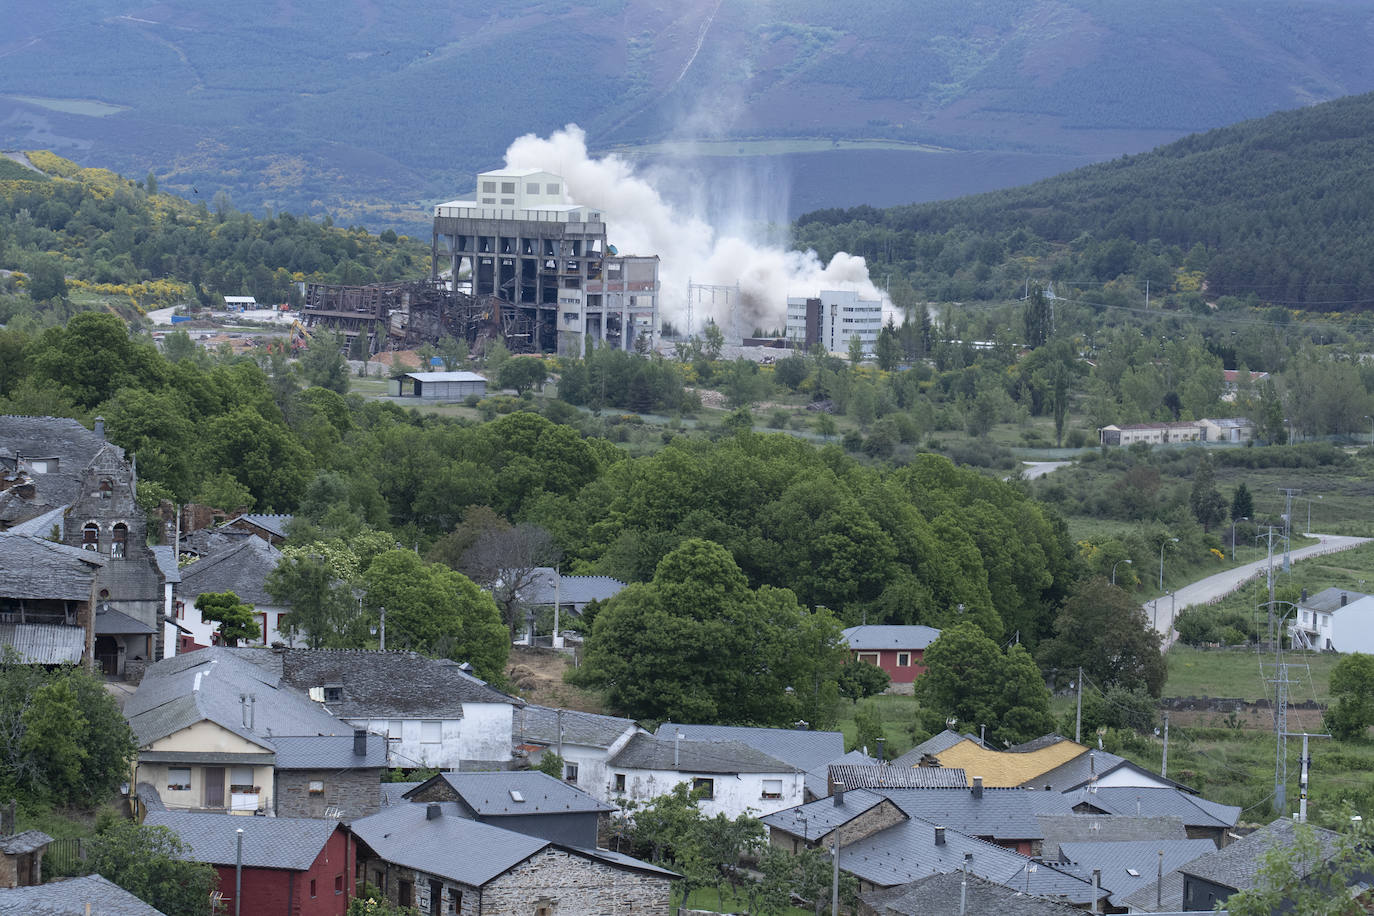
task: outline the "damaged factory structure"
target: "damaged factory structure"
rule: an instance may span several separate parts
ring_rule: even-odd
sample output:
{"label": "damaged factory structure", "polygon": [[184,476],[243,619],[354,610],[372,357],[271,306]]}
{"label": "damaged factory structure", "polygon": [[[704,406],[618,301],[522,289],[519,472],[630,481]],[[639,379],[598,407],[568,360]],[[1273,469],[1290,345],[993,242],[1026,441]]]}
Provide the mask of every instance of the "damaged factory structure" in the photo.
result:
{"label": "damaged factory structure", "polygon": [[435,206],[430,280],[356,287],[312,283],[308,289],[303,314],[308,328],[322,327],[344,335],[350,345],[355,335],[366,335],[368,352],[410,348],[448,336],[464,340],[479,353],[487,341],[499,339],[514,353],[582,354],[587,340],[626,351],[652,348],[658,325],[658,255],[622,255],[608,241],[604,214],[594,208],[566,201],[564,179],[550,172],[532,169],[506,169],[477,174],[477,200],[455,200]]}

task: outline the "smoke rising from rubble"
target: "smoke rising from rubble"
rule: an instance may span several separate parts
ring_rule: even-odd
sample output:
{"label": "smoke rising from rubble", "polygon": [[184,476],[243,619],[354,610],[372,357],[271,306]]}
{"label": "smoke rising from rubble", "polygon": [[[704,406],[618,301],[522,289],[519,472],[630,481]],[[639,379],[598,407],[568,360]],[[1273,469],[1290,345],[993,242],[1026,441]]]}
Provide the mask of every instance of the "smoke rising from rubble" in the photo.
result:
{"label": "smoke rising from rubble", "polygon": [[[593,159],[588,153],[583,129],[572,124],[544,139],[530,133],[515,140],[505,154],[507,168],[539,168],[562,176],[569,201],[603,211],[609,241],[621,254],[660,255],[661,315],[685,331],[688,283],[732,286],[738,281],[741,295],[736,314],[736,327],[747,336],[757,324],[766,330],[784,327],[787,296],[815,296],[822,290],[858,290],[865,299],[887,299],[871,282],[864,258],[840,252],[824,265],[814,251],[798,252],[746,238],[738,227],[744,222],[733,220],[729,230],[719,230],[700,216],[668,203],[654,185],[689,179],[681,173],[657,168],[651,175],[640,175],[631,163],[614,155]],[[714,318],[730,337],[729,312],[720,299],[713,306],[708,295],[692,303],[693,331],[699,332],[707,316]]]}

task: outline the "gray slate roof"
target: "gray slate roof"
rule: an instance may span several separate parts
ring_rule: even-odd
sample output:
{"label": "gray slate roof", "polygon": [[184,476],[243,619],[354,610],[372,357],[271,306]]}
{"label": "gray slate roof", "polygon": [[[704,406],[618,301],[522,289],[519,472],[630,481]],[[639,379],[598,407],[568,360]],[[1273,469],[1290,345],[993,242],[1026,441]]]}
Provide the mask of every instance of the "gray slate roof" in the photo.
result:
{"label": "gray slate roof", "polygon": [[[8,459],[11,464],[16,456],[31,457],[55,457],[59,459],[58,471],[32,475],[37,489],[37,500],[4,506],[3,518],[23,520],[38,513],[31,511],[35,506],[42,512],[52,508],[71,504],[78,494],[82,472],[100,450],[110,444],[74,420],[62,418],[0,415],[0,459]],[[111,446],[122,459],[124,452],[117,447]]]}
{"label": "gray slate roof", "polygon": [[45,665],[74,664],[79,662],[85,650],[85,632],[83,627],[43,624],[0,624],[0,646],[9,646],[16,650],[24,663]]}
{"label": "gray slate roof", "polygon": [[304,770],[348,768],[357,769],[385,768],[387,764],[387,741],[385,736],[368,734],[366,741],[367,754],[361,757],[354,754],[354,739],[352,735],[327,736],[297,736],[275,737],[271,739],[276,749],[275,767],[279,770]]}
{"label": "gray slate roof", "polygon": [[170,545],[155,545],[150,548],[164,582],[173,583],[178,583],[182,580],[175,552],[175,548]]}
{"label": "gray slate roof", "polygon": [[1160,853],[1163,853],[1163,873],[1167,874],[1203,856],[1216,851],[1216,845],[1209,839],[1186,839],[1124,842],[1075,842],[1060,844],[1060,861],[1076,865],[1076,873],[1090,880],[1093,869],[1101,869],[1101,884],[1111,892],[1111,901],[1121,907],[1125,898],[1142,888],[1154,888],[1159,879]]}
{"label": "gray slate roof", "polygon": [[43,538],[47,538],[55,525],[61,533],[64,527],[65,516],[68,506],[59,506],[52,509],[27,521],[16,524],[7,529],[5,533]]}
{"label": "gray slate roof", "polygon": [[907,815],[926,819],[973,836],[992,837],[1002,841],[1043,839],[1043,832],[1037,815],[1045,813],[1068,814],[1072,812],[1073,799],[1063,795],[1019,789],[984,788],[983,798],[975,798],[970,789],[897,789],[875,788],[871,790],[890,798]]}
{"label": "gray slate roof", "polygon": [[671,740],[677,732],[681,733],[684,744],[689,741],[716,741],[737,742],[748,746],[770,757],[803,771],[808,771],[825,767],[845,754],[843,733],[836,731],[818,731],[754,727],[679,724],[665,722],[655,733],[659,739]]}
{"label": "gray slate roof", "polygon": [[42,831],[36,830],[28,830],[20,833],[8,836],[0,837],[0,852],[9,855],[19,855],[32,852],[53,842],[53,838]]}
{"label": "gray slate roof", "polygon": [[1152,773],[1120,756],[1100,749],[1089,749],[1089,751],[1023,783],[1023,787],[1065,792],[1090,784],[1094,778],[1100,779],[1108,773],[1124,769],[1132,772],[1140,785],[1160,785],[1179,788],[1195,794],[1195,790],[1176,782]]}
{"label": "gray slate roof", "polygon": [[81,602],[90,602],[93,578],[107,560],[96,552],[59,544],[37,537],[0,532],[0,597],[40,600],[48,599]]}
{"label": "gray slate roof", "polygon": [[128,615],[111,607],[102,604],[97,607],[95,618],[95,634],[100,635],[150,635],[158,632],[155,628],[135,619]]}
{"label": "gray slate roof", "polygon": [[921,759],[927,754],[936,755],[966,739],[977,740],[976,736],[957,733],[951,730],[947,729],[918,744],[907,752],[894,759],[891,765],[913,767],[918,765]]}
{"label": "gray slate roof", "polygon": [[286,527],[293,517],[289,514],[244,514],[228,520],[223,525],[228,526],[238,521],[242,521],[283,539],[287,537]]}
{"label": "gray slate roof", "polygon": [[954,788],[966,790],[970,787],[965,771],[960,768],[930,768],[863,765],[832,765],[828,767],[830,782],[848,789],[868,788]]}
{"label": "gray slate roof", "polygon": [[[1273,846],[1291,847],[1295,839],[1295,826],[1293,821],[1280,817],[1258,831],[1182,866],[1178,870],[1186,875],[1190,875],[1241,891],[1249,889],[1254,885],[1263,862],[1263,855]],[[1323,828],[1311,826],[1323,862],[1338,851],[1340,835]],[[1300,878],[1312,873],[1320,866],[1320,862],[1295,864],[1295,876]]]}
{"label": "gray slate roof", "polygon": [[342,689],[342,701],[325,704],[330,712],[342,718],[401,718],[462,719],[464,703],[486,703],[524,705],[522,701],[495,690],[483,681],[467,673],[452,661],[432,659],[414,652],[385,652],[370,650],[289,649],[267,657],[275,660],[284,682],[306,693],[312,687],[337,686]]}
{"label": "gray slate roof", "polygon": [[940,630],[922,625],[864,625],[843,629],[842,637],[850,649],[859,650],[900,650],[925,649],[940,636]]}
{"label": "gray slate roof", "polygon": [[281,552],[260,538],[248,537],[224,551],[202,558],[181,570],[181,587],[178,591],[189,606],[199,594],[233,591],[243,602],[262,607],[281,606],[265,591],[264,582],[281,560]]}
{"label": "gray slate roof", "polygon": [[1345,594],[1348,604],[1369,596],[1347,588],[1329,587],[1299,602],[1300,607],[1321,613],[1332,613],[1341,607],[1341,596]]}
{"label": "gray slate roof", "polygon": [[559,714],[561,711],[562,743],[589,747],[608,748],[623,736],[627,730],[640,728],[635,720],[528,704],[515,713],[514,728],[516,735],[525,742],[532,742],[552,747],[559,743]]}
{"label": "gray slate roof", "polygon": [[809,841],[816,840],[838,827],[882,804],[886,800],[882,795],[861,789],[844,792],[840,803],[836,803],[837,797],[828,797],[764,816],[760,819],[765,825]]}
{"label": "gray slate roof", "polygon": [[189,846],[187,860],[219,865],[234,865],[236,861],[236,829],[243,829],[243,866],[302,871],[309,869],[340,824],[334,820],[264,817],[243,817],[224,814],[206,814],[178,811],[149,811],[145,824],[169,827]]}
{"label": "gray slate roof", "polygon": [[[493,817],[538,814],[557,814],[613,811],[615,807],[599,801],[587,793],[539,771],[495,771],[497,772],[441,773],[420,786],[439,779],[445,781],[478,817]],[[513,792],[518,793],[523,800],[516,801]]]}
{"label": "gray slate roof", "polygon": [[410,804],[409,800],[403,796],[420,785],[421,782],[409,781],[405,782],[381,783],[381,803],[383,807],[402,804]]}
{"label": "gray slate roof", "polygon": [[[208,720],[270,751],[275,750],[274,736],[352,735],[353,727],[334,718],[304,694],[281,683],[279,678],[227,647],[211,647],[155,663],[148,668],[137,690],[126,702],[124,710],[141,748],[198,722]],[[244,723],[245,712],[240,696],[253,696],[251,728]]]}
{"label": "gray slate roof", "polygon": [[1063,796],[1072,799],[1074,804],[1086,803],[1112,814],[1145,817],[1177,816],[1187,827],[1203,827],[1215,829],[1228,829],[1235,826],[1241,810],[1239,807],[1222,805],[1177,789],[1138,787],[1100,787],[1095,790],[1081,789]]}
{"label": "gray slate roof", "polygon": [[62,879],[36,886],[0,890],[0,916],[101,916],[166,916],[163,912],[155,908],[99,875]]}
{"label": "gray slate roof", "polygon": [[640,733],[632,737],[622,749],[607,762],[615,768],[674,771],[685,773],[731,774],[746,773],[798,773],[798,768],[783,762],[738,741],[699,741],[666,739]]}
{"label": "gray slate roof", "polygon": [[1060,844],[1075,842],[1095,842],[1170,841],[1187,839],[1186,829],[1181,819],[1175,816],[1151,817],[1138,817],[1126,815],[1054,814],[1037,815],[1043,834],[1041,854],[1048,860],[1058,860]]}
{"label": "gray slate roof", "polygon": [[962,913],[1007,916],[1079,916],[1084,912],[1067,904],[1026,895],[1012,888],[988,881],[975,875],[966,876],[958,871],[935,875],[895,887],[878,890],[862,895],[862,899],[881,916],[957,916]]}
{"label": "gray slate roof", "polygon": [[553,605],[556,596],[560,605],[584,605],[593,600],[609,600],[626,587],[625,582],[606,576],[560,576],[554,568],[540,567],[535,569],[535,578],[520,590],[519,599],[522,603],[530,605]]}

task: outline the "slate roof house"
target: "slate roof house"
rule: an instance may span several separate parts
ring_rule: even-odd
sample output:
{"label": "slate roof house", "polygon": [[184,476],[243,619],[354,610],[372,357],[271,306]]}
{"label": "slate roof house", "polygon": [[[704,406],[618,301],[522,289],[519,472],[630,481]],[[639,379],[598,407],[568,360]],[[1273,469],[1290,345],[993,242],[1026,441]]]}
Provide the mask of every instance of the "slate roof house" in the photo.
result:
{"label": "slate roof house", "polygon": [[186,652],[214,644],[215,623],[204,621],[194,604],[200,594],[232,592],[243,602],[252,605],[259,628],[259,637],[244,644],[261,646],[290,641],[280,632],[281,618],[291,610],[273,598],[266,590],[264,582],[281,560],[282,554],[266,540],[249,536],[224,550],[202,558],[180,570],[178,622],[189,634],[183,634],[179,651]]}
{"label": "slate roof house", "polygon": [[1089,878],[1095,869],[1100,875],[1101,886],[1110,891],[1109,902],[1116,907],[1125,908],[1128,896],[1146,888],[1157,890],[1162,901],[1162,876],[1217,850],[1215,844],[1205,839],[1184,839],[1105,842],[1097,841],[1061,843],[1058,849],[1057,866]]}
{"label": "slate roof house", "polygon": [[613,597],[625,588],[625,583],[608,576],[579,576],[561,575],[556,569],[549,567],[539,567],[534,570],[534,577],[519,593],[518,598],[521,604],[528,607],[552,607],[556,602],[562,614],[575,616],[580,614],[591,601],[605,601]]}
{"label": "slate roof house", "polygon": [[81,877],[59,879],[45,884],[13,889],[0,889],[0,916],[166,916],[163,912],[153,907],[98,874]]}
{"label": "slate roof house", "polygon": [[29,830],[16,834],[0,836],[0,887],[11,888],[40,884],[42,858],[47,848],[53,841],[52,837],[39,830]]}
{"label": "slate roof house", "polygon": [[224,897],[224,913],[236,912],[234,893],[238,855],[238,831],[242,830],[242,914],[288,913],[297,916],[345,916],[350,898],[356,895],[356,846],[348,832],[337,820],[285,818],[237,818],[216,814],[164,811],[149,812],[144,824],[166,827],[176,832],[187,846],[186,860],[212,864],[219,876],[219,891]]}
{"label": "slate roof house", "polygon": [[1342,652],[1374,652],[1374,602],[1369,595],[1337,587],[1329,587],[1309,597],[1305,591],[1298,603],[1297,612],[1288,627],[1289,636],[1294,646]]}
{"label": "slate roof house", "polygon": [[569,845],[592,848],[596,847],[600,817],[616,809],[585,792],[538,771],[441,773],[407,791],[403,797],[410,802],[455,802],[463,816],[483,823]]}
{"label": "slate roof house", "polygon": [[1004,885],[988,881],[973,874],[951,872],[929,876],[906,884],[862,894],[861,914],[877,916],[962,916],[966,914],[995,914],[1007,916],[1081,916],[1083,910],[1063,903],[1027,895]]}
{"label": "slate roof house", "polygon": [[249,662],[243,653],[255,651],[213,647],[153,664],[124,709],[140,748],[132,783],[146,782],[154,786],[168,809],[241,813],[353,817],[376,811],[380,803],[380,773],[386,764],[385,741],[342,722],[268,670]]}
{"label": "slate roof house", "polygon": [[431,767],[445,769],[510,768],[513,754],[514,713],[524,702],[494,689],[452,660],[433,659],[411,652],[385,652],[369,650],[319,650],[289,648],[277,650],[247,650],[251,659],[280,677],[282,683],[309,695],[329,714],[386,739],[388,766],[403,768]]}
{"label": "slate roof house", "polygon": [[893,684],[909,684],[926,671],[923,662],[924,651],[940,636],[940,630],[925,626],[866,625],[847,628],[842,631],[843,638],[851,652],[851,657],[857,661],[871,663],[888,673]]}
{"label": "slate roof house", "polygon": [[804,771],[738,741],[708,741],[658,737],[646,734],[636,734],[608,762],[614,796],[636,802],[644,802],[670,791],[678,783],[685,783],[702,794],[698,808],[709,818],[721,812],[731,819],[747,812],[757,816],[799,805],[804,799]]}
{"label": "slate roof house", "polygon": [[26,662],[37,664],[73,664],[94,659],[93,608],[95,604],[96,576],[106,563],[106,558],[92,552],[55,543],[44,538],[14,533],[0,533],[0,644],[14,648]]}
{"label": "slate roof house", "polygon": [[552,751],[564,758],[564,780],[602,801],[614,799],[614,780],[608,768],[608,760],[620,751],[633,735],[648,733],[633,720],[597,714],[526,704],[514,712],[517,745],[526,755],[531,765],[537,765],[544,752]]}
{"label": "slate roof house", "polygon": [[671,739],[679,732],[684,740],[738,742],[805,772],[804,783],[807,797],[818,798],[828,795],[828,768],[830,764],[846,763],[857,764],[873,762],[860,753],[845,754],[843,733],[836,731],[821,731],[757,727],[681,724],[668,722],[660,726],[655,734],[661,739]]}
{"label": "slate roof house", "polygon": [[1118,755],[1099,749],[1090,748],[1083,753],[1050,770],[1035,776],[1022,784],[1026,788],[1066,792],[1093,786],[1101,788],[1116,787],[1172,788],[1195,794],[1193,789],[1147,770]]}
{"label": "slate roof house", "polygon": [[611,914],[669,915],[673,873],[616,852],[550,841],[538,835],[506,829],[466,816],[467,807],[455,801],[394,805],[350,825],[357,839],[360,872],[393,902],[418,908],[423,913],[454,913],[469,916],[515,913],[567,916]]}
{"label": "slate roof house", "polygon": [[1240,807],[1223,805],[1174,788],[1138,787],[1104,787],[1079,789],[1064,795],[1073,801],[1074,811],[1080,813],[1101,813],[1122,816],[1149,817],[1177,817],[1184,825],[1187,837],[1191,839],[1208,839],[1220,848],[1227,844],[1241,812]]}
{"label": "slate roof house", "polygon": [[248,533],[275,547],[281,546],[287,538],[287,528],[293,517],[289,514],[242,514],[224,523],[223,527]]}
{"label": "slate roof house", "polygon": [[[1193,860],[1177,869],[1182,878],[1182,911],[1212,911],[1235,893],[1251,889],[1258,884],[1265,854],[1272,848],[1291,848],[1295,839],[1295,823],[1281,817],[1257,831],[1220,849]],[[1295,877],[1307,878],[1322,869],[1325,863],[1338,852],[1340,835],[1332,831],[1313,826],[1312,830],[1319,852],[1317,861],[1295,863]],[[1374,875],[1363,875],[1359,878],[1367,886]]]}

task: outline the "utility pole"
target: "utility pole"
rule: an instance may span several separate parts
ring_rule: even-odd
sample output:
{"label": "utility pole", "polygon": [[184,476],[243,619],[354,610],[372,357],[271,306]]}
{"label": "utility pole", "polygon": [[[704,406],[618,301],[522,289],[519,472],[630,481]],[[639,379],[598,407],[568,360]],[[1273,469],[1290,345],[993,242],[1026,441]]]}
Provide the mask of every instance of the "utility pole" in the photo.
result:
{"label": "utility pole", "polygon": [[840,859],[840,829],[836,829],[832,848],[833,866],[832,889],[832,916],[840,916],[839,899]]}
{"label": "utility pole", "polygon": [[1291,572],[1291,526],[1293,498],[1301,494],[1301,489],[1280,488],[1280,492],[1285,493],[1285,502],[1284,525],[1285,545],[1283,568],[1285,572]]}
{"label": "utility pole", "polygon": [[1161,771],[1161,777],[1167,777],[1167,759],[1169,736],[1169,714],[1166,710],[1163,715],[1163,749]]}
{"label": "utility pole", "polygon": [[1077,690],[1076,717],[1075,724],[1075,743],[1081,744],[1081,718],[1082,696],[1082,687],[1083,677],[1082,668],[1080,665],[1078,669]]}
{"label": "utility pole", "polygon": [[1300,803],[1298,821],[1305,824],[1307,820],[1307,812],[1309,777],[1311,758],[1309,754],[1309,738],[1331,738],[1330,734],[1316,734],[1300,733],[1303,740],[1302,746],[1300,780]]}

